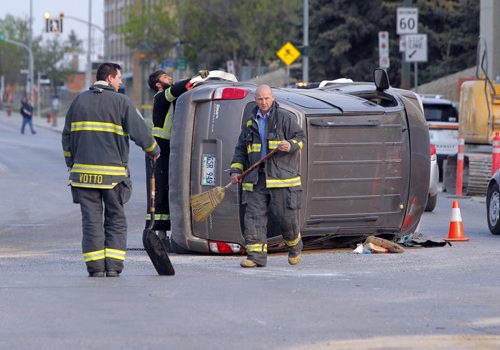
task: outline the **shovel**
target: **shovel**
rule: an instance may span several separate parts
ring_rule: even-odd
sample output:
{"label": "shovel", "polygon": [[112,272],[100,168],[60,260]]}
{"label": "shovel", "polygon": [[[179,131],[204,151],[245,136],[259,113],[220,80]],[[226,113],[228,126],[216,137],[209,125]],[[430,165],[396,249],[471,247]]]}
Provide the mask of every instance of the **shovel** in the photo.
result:
{"label": "shovel", "polygon": [[150,159],[151,163],[150,172],[151,172],[150,179],[149,193],[150,207],[150,214],[151,218],[148,227],[144,230],[142,239],[144,248],[153,264],[156,270],[159,275],[174,275],[175,271],[169,258],[164,245],[161,240],[153,229],[155,222],[155,176],[156,160]]}

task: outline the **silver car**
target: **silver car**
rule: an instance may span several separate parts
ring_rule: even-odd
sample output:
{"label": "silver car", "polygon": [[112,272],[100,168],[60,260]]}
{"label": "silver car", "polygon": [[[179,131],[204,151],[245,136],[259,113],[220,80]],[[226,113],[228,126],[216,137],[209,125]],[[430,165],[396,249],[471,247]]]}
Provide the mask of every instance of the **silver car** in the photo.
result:
{"label": "silver car", "polygon": [[430,171],[429,190],[428,197],[425,209],[425,211],[431,212],[435,209],[437,202],[438,191],[439,181],[439,171],[435,145],[431,143],[430,148]]}

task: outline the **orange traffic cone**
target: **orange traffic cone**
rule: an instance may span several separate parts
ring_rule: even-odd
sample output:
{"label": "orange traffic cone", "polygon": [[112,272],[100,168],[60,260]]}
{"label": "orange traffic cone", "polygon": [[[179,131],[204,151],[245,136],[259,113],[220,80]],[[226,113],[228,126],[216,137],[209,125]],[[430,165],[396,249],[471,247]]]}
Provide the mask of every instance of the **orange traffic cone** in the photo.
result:
{"label": "orange traffic cone", "polygon": [[469,241],[469,237],[464,237],[464,233],[462,220],[458,201],[454,200],[452,207],[452,213],[450,222],[448,238],[445,238],[446,241]]}
{"label": "orange traffic cone", "polygon": [[417,207],[417,202],[415,196],[410,202],[409,206],[402,225],[402,229],[405,230],[409,228],[413,222],[415,214]]}

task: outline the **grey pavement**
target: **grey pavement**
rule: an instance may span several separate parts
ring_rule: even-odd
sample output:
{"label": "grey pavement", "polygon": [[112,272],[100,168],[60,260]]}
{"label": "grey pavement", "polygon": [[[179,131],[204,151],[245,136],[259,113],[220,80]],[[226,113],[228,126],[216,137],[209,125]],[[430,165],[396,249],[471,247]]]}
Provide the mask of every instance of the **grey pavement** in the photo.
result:
{"label": "grey pavement", "polygon": [[[39,128],[42,128],[58,132],[62,132],[64,125],[64,117],[59,116],[54,123],[48,123],[47,118],[39,116],[33,116],[33,124],[35,131]],[[4,110],[0,110],[0,124],[5,122],[11,124],[15,124],[19,125],[19,129],[21,128],[22,118],[21,114],[19,112],[13,111],[10,117],[6,114],[8,113]],[[29,130],[25,130],[28,134],[29,134]]]}
{"label": "grey pavement", "polygon": [[[486,225],[484,197],[464,199],[460,201],[465,232],[470,241],[440,248],[411,248],[400,254],[353,255],[350,249],[308,251],[299,265],[293,267],[287,264],[285,254],[272,254],[265,269],[243,269],[238,266],[241,257],[193,254],[170,256],[177,273],[171,277],[158,276],[144,251],[137,249],[128,251],[124,274],[118,278],[88,278],[81,257],[81,227],[79,207],[71,202],[60,141],[61,117],[57,126],[48,125],[44,119],[35,119],[36,135],[18,135],[22,117],[15,113],[9,118],[0,111],[0,162],[6,165],[0,175],[0,349],[161,349],[454,349],[500,349],[500,280],[497,275],[500,268],[500,237],[491,235]],[[129,226],[129,247],[140,247],[145,213],[145,197],[144,153],[137,147],[131,147],[131,165],[134,187],[132,198],[126,207]],[[436,238],[447,237],[452,199],[440,192],[436,211],[423,215],[422,232]]]}

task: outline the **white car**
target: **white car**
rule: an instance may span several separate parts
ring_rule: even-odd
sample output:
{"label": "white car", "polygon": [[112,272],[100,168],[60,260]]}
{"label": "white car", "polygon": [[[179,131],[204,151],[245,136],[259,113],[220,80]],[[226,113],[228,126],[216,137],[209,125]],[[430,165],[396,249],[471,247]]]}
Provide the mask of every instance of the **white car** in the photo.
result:
{"label": "white car", "polygon": [[429,126],[429,130],[430,142],[436,146],[437,159],[440,172],[440,179],[442,179],[443,171],[443,162],[448,156],[457,154],[458,150],[458,111],[454,102],[445,99],[438,95],[422,95],[422,98],[424,113]]}
{"label": "white car", "polygon": [[439,171],[436,152],[436,148],[434,144],[430,144],[430,162],[431,164],[430,169],[429,190],[427,202],[425,209],[425,211],[431,212],[435,209],[437,202],[438,191],[439,179]]}

